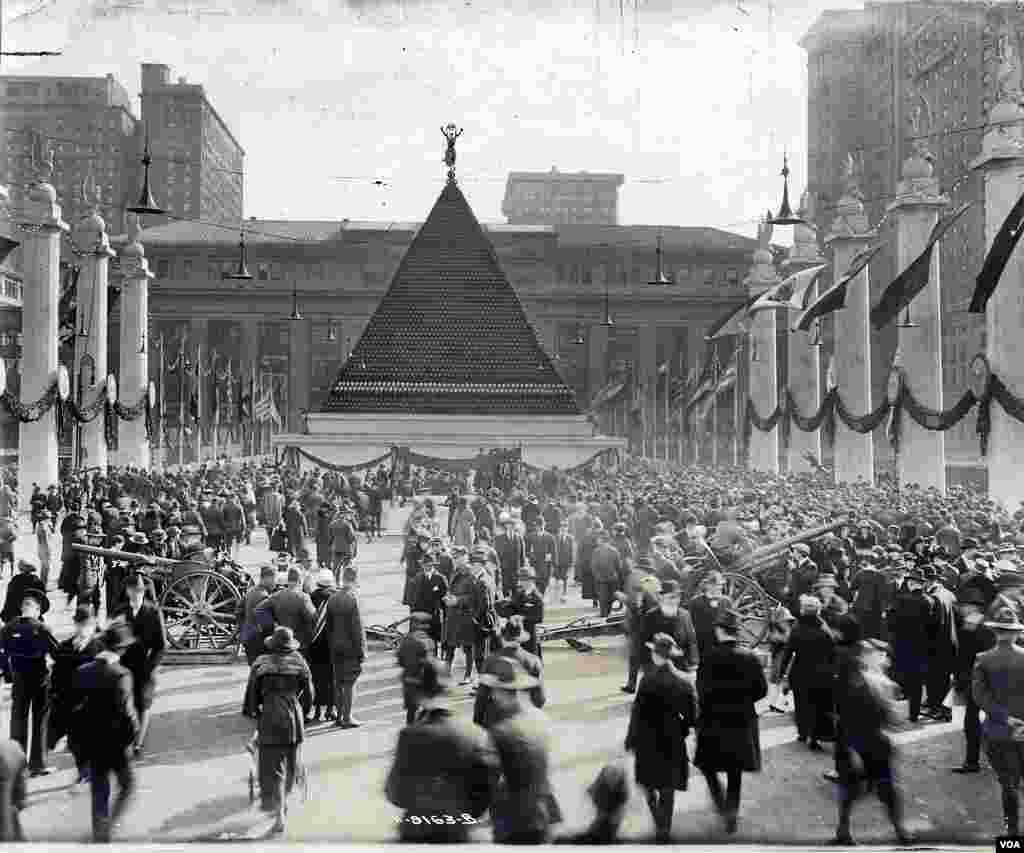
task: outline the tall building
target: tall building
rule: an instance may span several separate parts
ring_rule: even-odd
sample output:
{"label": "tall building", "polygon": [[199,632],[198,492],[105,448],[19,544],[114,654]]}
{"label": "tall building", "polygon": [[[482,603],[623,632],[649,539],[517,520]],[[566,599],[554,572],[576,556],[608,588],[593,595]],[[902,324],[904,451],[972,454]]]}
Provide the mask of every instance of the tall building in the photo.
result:
{"label": "tall building", "polygon": [[239,225],[243,214],[243,187],[244,151],[227,125],[207,98],[203,86],[187,82],[185,77],[171,83],[169,66],[160,64],[142,64],[141,114],[145,131],[148,135],[153,163],[150,176],[160,205],[176,217]]}
{"label": "tall building", "polygon": [[[863,9],[824,11],[801,41],[808,61],[808,187],[816,201],[815,220],[821,234],[827,233],[843,188],[842,173],[848,156],[852,155],[861,174],[860,185],[872,225],[882,224],[880,237],[888,246],[870,270],[873,302],[896,275],[893,223],[882,222],[886,208],[893,200],[902,165],[915,142],[924,141],[935,159],[935,173],[954,206],[970,200],[976,203],[943,240],[940,253],[945,401],[954,403],[966,388],[969,359],[985,348],[983,318],[966,313],[976,275],[985,253],[981,178],[970,173],[969,163],[979,152],[986,117],[996,98],[996,73],[1003,44],[1012,44],[1020,57],[1024,12],[1020,3],[958,2],[951,0],[919,0],[915,2],[866,2]],[[873,378],[876,400],[881,397],[896,345],[896,327],[890,326],[874,337]],[[977,462],[979,450],[972,417],[946,433],[947,453],[954,461]],[[880,432],[876,438],[876,448],[886,447]]]}
{"label": "tall building", "polygon": [[0,179],[6,180],[10,193],[11,207],[17,208],[34,177],[31,158],[33,132],[43,136],[53,150],[55,170],[52,182],[57,190],[65,221],[73,224],[87,211],[81,196],[82,181],[91,176],[101,196],[101,213],[111,230],[119,233],[123,229],[124,207],[137,200],[138,152],[135,145],[136,119],[132,114],[130,94],[112,77],[48,77],[3,75],[0,79]]}
{"label": "tall building", "polygon": [[511,225],[552,225],[567,224],[590,225],[618,225],[618,190],[624,182],[624,176],[620,174],[577,172],[564,174],[553,167],[550,173],[534,172],[512,172],[508,178],[502,211]]}

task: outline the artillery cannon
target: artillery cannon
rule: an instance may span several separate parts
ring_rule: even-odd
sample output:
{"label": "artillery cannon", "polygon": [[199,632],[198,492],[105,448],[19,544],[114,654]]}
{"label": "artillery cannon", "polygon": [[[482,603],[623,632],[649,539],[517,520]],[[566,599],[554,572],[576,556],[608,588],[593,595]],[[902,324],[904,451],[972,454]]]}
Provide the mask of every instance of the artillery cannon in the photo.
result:
{"label": "artillery cannon", "polygon": [[217,555],[211,563],[200,559],[177,560],[74,543],[72,547],[81,553],[152,568],[153,594],[163,613],[168,644],[172,650],[187,653],[229,652],[238,646],[238,612],[244,596],[254,583],[245,569],[225,555]]}

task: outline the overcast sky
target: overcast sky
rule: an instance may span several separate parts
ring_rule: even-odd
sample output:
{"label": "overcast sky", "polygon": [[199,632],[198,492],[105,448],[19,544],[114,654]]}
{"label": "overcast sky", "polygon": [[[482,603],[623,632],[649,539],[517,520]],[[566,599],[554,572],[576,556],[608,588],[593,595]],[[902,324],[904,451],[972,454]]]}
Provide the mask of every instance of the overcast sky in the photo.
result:
{"label": "overcast sky", "polygon": [[201,84],[246,151],[245,213],[265,218],[422,220],[444,181],[442,124],[454,121],[466,130],[457,150],[460,182],[482,221],[503,221],[500,204],[509,170],[622,171],[621,219],[624,224],[710,225],[754,235],[756,216],[779,203],[782,152],[789,150],[794,200],[803,188],[806,171],[806,66],[797,41],[824,8],[859,6],[857,0],[710,3],[705,0],[622,0],[567,0],[554,9],[538,0],[451,0],[447,2],[328,0],[3,0],[4,50],[59,49],[59,59],[3,60],[6,73],[101,75],[112,73],[137,97],[142,61],[172,65],[172,74]]}

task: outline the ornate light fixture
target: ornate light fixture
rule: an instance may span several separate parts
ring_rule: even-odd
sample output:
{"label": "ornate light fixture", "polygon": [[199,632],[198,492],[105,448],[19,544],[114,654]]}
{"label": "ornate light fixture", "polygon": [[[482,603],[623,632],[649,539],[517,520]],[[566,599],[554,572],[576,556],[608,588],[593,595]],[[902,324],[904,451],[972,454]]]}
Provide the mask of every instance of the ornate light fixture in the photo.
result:
{"label": "ornate light fixture", "polygon": [[243,229],[240,233],[238,264],[235,273],[228,273],[223,276],[224,280],[247,281],[254,279],[247,268],[246,257],[245,233]]}
{"label": "ornate light fixture", "polygon": [[147,129],[145,140],[144,153],[141,161],[144,168],[143,184],[139,201],[136,205],[125,209],[129,212],[141,215],[161,215],[167,212],[160,207],[154,199],[150,187],[150,167],[152,162],[149,149],[149,138]]}
{"label": "ornate light fixture", "polygon": [[784,152],[784,162],[782,170],[780,174],[784,179],[783,195],[778,214],[768,220],[769,224],[778,226],[806,224],[804,220],[793,213],[790,203],[788,192],[788,177],[790,173],[788,166],[788,157]]}
{"label": "ornate light fixture", "polygon": [[337,330],[334,324],[333,318],[329,318],[328,323],[328,327],[326,339],[329,343],[337,342],[338,338]]}
{"label": "ornate light fixture", "polygon": [[656,254],[656,275],[654,280],[648,282],[649,285],[660,286],[670,285],[674,283],[664,275],[663,267],[662,234],[659,232],[657,239]]}
{"label": "ornate light fixture", "polygon": [[901,321],[896,324],[898,328],[908,329],[920,327],[918,323],[913,322],[911,318],[910,305],[908,304],[904,311]]}
{"label": "ornate light fixture", "polygon": [[601,325],[606,328],[612,328],[615,324],[610,311],[610,301],[608,285],[606,280],[605,284],[604,301],[604,316]]}
{"label": "ornate light fixture", "polygon": [[292,303],[292,311],[289,320],[292,321],[299,321],[303,320],[303,316],[299,311],[297,295],[297,281],[293,281],[292,296],[293,296]]}

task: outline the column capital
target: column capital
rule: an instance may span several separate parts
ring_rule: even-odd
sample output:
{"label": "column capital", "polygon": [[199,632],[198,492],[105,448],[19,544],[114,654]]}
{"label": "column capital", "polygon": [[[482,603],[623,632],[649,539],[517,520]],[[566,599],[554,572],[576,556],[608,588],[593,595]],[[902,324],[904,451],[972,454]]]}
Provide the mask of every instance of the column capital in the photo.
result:
{"label": "column capital", "polygon": [[857,246],[869,244],[878,238],[879,234],[878,230],[872,229],[867,231],[859,233],[851,232],[833,232],[829,234],[825,241],[826,249],[834,252],[840,245],[853,245]]}
{"label": "column capital", "polygon": [[982,152],[968,164],[973,171],[1003,165],[1013,165],[1024,159],[1024,108],[1015,103],[1002,102],[996,105],[990,113],[988,125],[982,139]]}
{"label": "column capital", "polygon": [[55,188],[46,181],[33,186],[25,205],[25,215],[18,224],[21,229],[30,233],[36,231],[62,232],[66,233],[70,231],[70,227],[62,218],[62,209],[56,200],[57,196]]}

